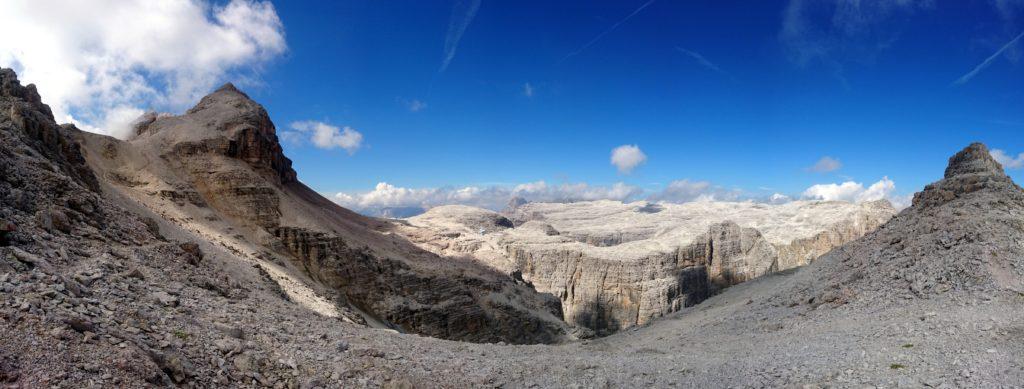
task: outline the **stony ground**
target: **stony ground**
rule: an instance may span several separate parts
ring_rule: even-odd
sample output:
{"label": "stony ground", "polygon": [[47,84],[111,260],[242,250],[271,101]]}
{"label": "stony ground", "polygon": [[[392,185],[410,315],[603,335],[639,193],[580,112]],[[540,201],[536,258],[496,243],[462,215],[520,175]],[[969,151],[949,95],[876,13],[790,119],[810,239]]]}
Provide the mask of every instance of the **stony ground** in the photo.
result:
{"label": "stony ground", "polygon": [[[954,292],[931,298],[900,296],[877,307],[811,305],[775,306],[766,296],[795,284],[797,275],[782,274],[736,286],[702,304],[645,327],[596,340],[553,346],[516,346],[452,342],[362,327],[321,316],[257,290],[242,298],[220,297],[186,280],[179,284],[155,275],[145,279],[115,273],[95,280],[94,298],[79,299],[66,295],[43,272],[29,271],[8,278],[3,287],[13,292],[3,310],[5,341],[2,348],[4,377],[12,386],[33,387],[48,384],[67,387],[122,385],[135,386],[178,384],[186,386],[276,386],[338,387],[395,385],[453,387],[476,386],[511,387],[628,386],[775,387],[785,385],[979,387],[1022,382],[1024,298],[1016,293]],[[81,322],[69,322],[59,317],[69,313]],[[39,296],[27,290],[45,290]]]}

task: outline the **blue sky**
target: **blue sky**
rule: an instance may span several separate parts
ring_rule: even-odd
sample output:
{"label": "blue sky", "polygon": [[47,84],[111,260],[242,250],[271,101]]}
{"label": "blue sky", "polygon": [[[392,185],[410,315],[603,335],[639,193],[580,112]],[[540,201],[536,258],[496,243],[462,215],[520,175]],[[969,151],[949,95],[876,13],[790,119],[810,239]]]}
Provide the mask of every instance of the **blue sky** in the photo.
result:
{"label": "blue sky", "polygon": [[[1024,150],[1020,134],[1024,127],[1024,0],[933,1],[824,1],[690,2],[641,0],[561,2],[531,1],[369,1],[283,2],[272,3],[286,47],[259,45],[269,54],[251,68],[232,63],[224,73],[211,76],[219,82],[243,77],[242,87],[268,109],[280,132],[290,132],[284,146],[303,182],[324,193],[345,192],[356,197],[383,182],[412,191],[410,203],[393,198],[377,205],[413,205],[434,188],[486,190],[542,181],[550,186],[584,183],[590,188],[635,187],[630,200],[656,196],[673,182],[706,183],[693,191],[730,199],[763,198],[777,192],[797,199],[815,184],[861,183],[864,189],[886,177],[895,185],[885,196],[904,198],[940,177],[948,156],[976,139],[1013,157]],[[627,174],[610,163],[611,150],[622,145],[636,145],[647,158]],[[309,136],[314,123],[323,123],[339,142],[316,143]],[[824,156],[839,161],[825,169],[812,169]]]}
{"label": "blue sky", "polygon": [[[303,181],[324,192],[366,190],[381,181],[409,188],[522,183],[539,180],[609,185],[618,181],[654,190],[678,179],[706,180],[720,186],[754,192],[797,194],[816,183],[852,180],[869,183],[888,175],[900,193],[909,193],[940,177],[948,155],[976,139],[1012,153],[1024,150],[1019,134],[1024,128],[1024,84],[1018,44],[962,85],[952,84],[1015,37],[1021,13],[1007,21],[992,2],[939,2],[923,6],[865,7],[846,16],[837,7],[810,1],[799,21],[786,18],[789,2],[654,2],[578,54],[565,58],[645,3],[641,1],[614,1],[599,5],[484,1],[466,29],[448,69],[439,72],[454,4],[446,2],[363,2],[317,5],[282,3],[276,5],[288,35],[289,53],[265,74],[266,86],[254,92],[281,126],[295,120],[318,120],[355,129],[365,135],[365,146],[353,155],[306,145],[287,146]],[[623,144],[637,144],[649,159],[627,176],[609,164],[610,149]],[[843,167],[830,173],[806,171],[824,155],[839,159]],[[787,23],[804,23],[807,30],[800,36],[786,35]],[[416,113],[407,106],[414,99],[427,105]],[[711,67],[682,50],[700,54]],[[533,96],[523,94],[526,83],[532,86]]]}

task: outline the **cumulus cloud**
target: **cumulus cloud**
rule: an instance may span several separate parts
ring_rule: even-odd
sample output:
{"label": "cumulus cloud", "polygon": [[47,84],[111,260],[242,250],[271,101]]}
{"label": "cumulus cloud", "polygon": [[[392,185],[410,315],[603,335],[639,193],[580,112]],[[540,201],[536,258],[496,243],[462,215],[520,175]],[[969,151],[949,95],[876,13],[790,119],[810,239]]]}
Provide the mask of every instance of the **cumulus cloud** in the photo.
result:
{"label": "cumulus cloud", "polygon": [[780,204],[789,202],[792,200],[791,197],[780,193],[774,193],[768,198],[768,202],[774,204]]}
{"label": "cumulus cloud", "polygon": [[586,183],[570,183],[555,185],[549,185],[543,181],[535,182],[516,186],[512,194],[530,201],[559,202],[589,201],[606,199],[611,200],[626,201],[644,193],[640,188],[620,182],[609,186],[593,186]]}
{"label": "cumulus cloud", "polygon": [[838,184],[834,183],[813,185],[805,190],[802,194],[803,198],[807,199],[831,201],[846,201],[855,203],[885,199],[890,201],[898,210],[910,205],[910,197],[896,194],[895,189],[895,183],[887,177],[883,177],[880,181],[876,182],[865,188],[862,183],[848,181]]}
{"label": "cumulus cloud", "polygon": [[994,149],[990,151],[991,156],[1002,165],[1005,169],[1019,169],[1024,168],[1024,153],[1020,153],[1015,157],[1006,153],[1006,152],[1000,149]]}
{"label": "cumulus cloud", "polygon": [[293,142],[307,139],[317,147],[323,149],[328,149],[341,148],[347,151],[351,155],[362,147],[363,135],[359,132],[347,126],[342,128],[318,121],[302,121],[298,122],[294,122],[289,126],[295,131],[282,131],[282,139]]}
{"label": "cumulus cloud", "polygon": [[837,159],[833,158],[829,156],[825,156],[820,159],[812,166],[808,168],[809,171],[821,173],[831,172],[840,169],[842,166],[841,162]]}
{"label": "cumulus cloud", "polygon": [[85,130],[124,136],[126,116],[148,109],[179,110],[194,103],[214,86],[243,71],[256,71],[260,65],[284,52],[287,48],[282,24],[271,3],[263,1],[233,0],[225,4],[212,4],[202,0],[136,0],[56,1],[52,0],[20,1],[5,2],[0,18],[0,35],[9,38],[0,40],[0,66],[13,67],[24,82],[35,83],[58,121],[75,123]]}
{"label": "cumulus cloud", "polygon": [[613,149],[611,153],[611,164],[616,166],[620,173],[629,174],[638,166],[646,162],[647,158],[646,154],[636,145],[623,145]]}
{"label": "cumulus cloud", "polygon": [[[756,196],[740,190],[721,187],[710,182],[683,179],[674,181],[661,190],[649,191],[621,182],[610,185],[592,185],[585,183],[572,183],[552,184],[542,180],[513,185],[477,186],[426,188],[406,188],[382,182],[369,191],[341,192],[334,194],[333,199],[338,204],[362,213],[375,216],[412,216],[434,207],[444,205],[468,205],[494,210],[504,209],[514,198],[529,202],[548,202],[565,203],[585,201],[610,200],[628,202],[644,200],[657,203],[685,203],[699,201],[749,201],[762,203],[781,204],[793,201],[793,197],[778,193]],[[826,200],[858,202],[887,199],[899,210],[910,204],[911,197],[898,195],[893,182],[886,177],[868,187],[856,182],[846,182],[839,184],[821,184],[810,187],[799,198],[805,200]]]}
{"label": "cumulus cloud", "polygon": [[341,192],[334,195],[334,201],[343,206],[368,214],[381,214],[381,210],[392,208],[415,208],[428,209],[436,206],[457,204],[474,206],[496,210],[504,208],[513,197],[535,202],[568,202],[602,200],[611,200],[626,201],[639,197],[643,192],[640,188],[622,183],[616,183],[610,186],[594,186],[584,183],[547,184],[544,180],[511,186],[478,186],[427,188],[410,188],[400,187],[384,182],[378,183],[373,190],[365,192]]}
{"label": "cumulus cloud", "polygon": [[740,199],[742,195],[741,191],[727,189],[714,185],[707,181],[693,181],[686,179],[673,181],[661,191],[650,195],[647,200],[675,203],[682,203],[694,201],[734,201]]}
{"label": "cumulus cloud", "polygon": [[684,179],[674,181],[660,191],[648,192],[636,186],[620,182],[609,185],[592,185],[585,182],[552,184],[542,180],[514,185],[477,186],[426,188],[408,188],[396,186],[385,182],[378,183],[373,190],[360,192],[339,192],[332,197],[336,203],[362,213],[376,216],[397,214],[392,210],[401,209],[404,217],[417,213],[410,210],[423,210],[442,205],[467,205],[496,210],[504,209],[514,198],[531,202],[547,202],[566,203],[584,201],[611,200],[626,202],[645,200],[653,202],[678,203],[697,201],[730,201],[753,200],[745,197],[743,192],[733,189],[726,189],[706,181],[693,181]]}

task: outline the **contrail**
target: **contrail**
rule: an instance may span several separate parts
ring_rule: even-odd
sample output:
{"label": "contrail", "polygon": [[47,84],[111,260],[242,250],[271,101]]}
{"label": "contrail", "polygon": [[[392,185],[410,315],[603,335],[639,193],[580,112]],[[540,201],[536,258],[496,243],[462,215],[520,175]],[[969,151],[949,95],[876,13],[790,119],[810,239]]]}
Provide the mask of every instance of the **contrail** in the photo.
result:
{"label": "contrail", "polygon": [[1024,31],[1013,39],[1001,47],[1001,48],[978,65],[972,70],[952,83],[952,86],[957,86],[962,85],[969,81],[980,72],[986,68],[1006,50],[1014,45],[1024,36]]}
{"label": "contrail", "polygon": [[564,62],[565,60],[582,52],[609,33],[617,29],[622,24],[627,21],[652,3],[656,0],[649,0],[634,11],[618,22],[613,25],[608,29],[601,33],[578,49],[570,53],[560,60],[558,63]]}
{"label": "contrail", "polygon": [[681,52],[691,57],[701,65],[708,69],[724,75],[730,75],[716,65],[712,63],[699,53],[678,47],[675,47],[676,50]]}
{"label": "contrail", "polygon": [[458,44],[463,34],[468,26],[472,21],[481,4],[481,0],[466,0],[457,2],[453,8],[448,30],[446,36],[444,47],[444,57],[438,73],[444,72],[451,62],[455,55]]}

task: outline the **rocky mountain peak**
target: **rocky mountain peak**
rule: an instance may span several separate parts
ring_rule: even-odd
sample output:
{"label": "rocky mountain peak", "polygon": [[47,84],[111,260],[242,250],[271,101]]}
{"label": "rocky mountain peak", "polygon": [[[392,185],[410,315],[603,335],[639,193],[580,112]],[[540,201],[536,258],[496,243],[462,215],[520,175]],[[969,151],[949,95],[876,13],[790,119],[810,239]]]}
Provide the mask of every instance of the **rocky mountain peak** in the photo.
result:
{"label": "rocky mountain peak", "polygon": [[965,148],[951,157],[948,165],[945,171],[944,178],[951,178],[959,175],[976,174],[998,176],[1006,176],[1002,167],[991,155],[988,148],[982,143],[975,142]]}
{"label": "rocky mountain peak", "polygon": [[[243,160],[255,167],[272,171],[280,183],[296,182],[296,173],[291,167],[291,161],[284,155],[277,136],[275,126],[263,106],[254,101],[231,83],[227,83],[202,98],[199,103],[181,116],[150,114],[141,118],[136,125],[136,134],[148,134],[134,141],[151,143],[161,153],[171,151],[179,158],[187,158],[196,153],[212,152]],[[168,149],[163,149],[167,143],[175,146]]]}
{"label": "rocky mountain peak", "polygon": [[50,121],[53,121],[53,115],[48,105],[42,103],[41,98],[34,84],[30,84],[26,86],[22,86],[14,70],[7,68],[0,68],[0,98],[14,98],[22,100],[27,103],[34,109],[41,112],[48,117]]}
{"label": "rocky mountain peak", "polygon": [[987,191],[999,193],[1003,196],[1014,197],[1019,197],[1024,193],[1005,173],[1001,165],[990,155],[989,150],[984,144],[975,142],[950,157],[943,179],[926,186],[923,191],[916,193],[913,200],[913,209],[924,209],[944,204],[959,198],[970,196],[979,191]]}
{"label": "rocky mountain peak", "polygon": [[254,101],[245,93],[240,90],[231,83],[226,83],[201,99],[197,105],[187,111],[187,114],[195,114],[207,111],[214,111],[222,113],[247,113],[251,112],[261,116],[266,116],[266,113],[262,106]]}
{"label": "rocky mountain peak", "polygon": [[245,93],[238,89],[233,83],[229,82],[227,82],[216,89],[215,92],[236,93],[240,94],[245,95]]}

